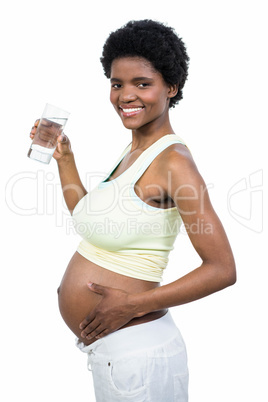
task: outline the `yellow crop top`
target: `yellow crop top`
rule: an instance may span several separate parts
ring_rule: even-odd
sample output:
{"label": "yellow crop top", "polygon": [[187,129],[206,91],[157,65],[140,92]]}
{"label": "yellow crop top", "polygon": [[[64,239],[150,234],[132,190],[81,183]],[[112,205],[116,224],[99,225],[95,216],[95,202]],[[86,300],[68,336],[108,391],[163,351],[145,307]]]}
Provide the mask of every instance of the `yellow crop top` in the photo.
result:
{"label": "yellow crop top", "polygon": [[135,278],[149,281],[158,282],[162,280],[162,274],[167,265],[169,252],[173,249],[173,245],[179,231],[181,223],[181,218],[176,207],[165,209],[153,207],[141,200],[134,191],[134,185],[159,153],[171,145],[177,143],[185,144],[176,134],[169,134],[162,137],[145,150],[129,168],[114,180],[107,181],[130,149],[131,144],[126,148],[106,178],[95,188],[78,202],[73,212],[73,219],[76,231],[83,239],[80,243],[77,250],[84,257],[102,267],[120,274]]}

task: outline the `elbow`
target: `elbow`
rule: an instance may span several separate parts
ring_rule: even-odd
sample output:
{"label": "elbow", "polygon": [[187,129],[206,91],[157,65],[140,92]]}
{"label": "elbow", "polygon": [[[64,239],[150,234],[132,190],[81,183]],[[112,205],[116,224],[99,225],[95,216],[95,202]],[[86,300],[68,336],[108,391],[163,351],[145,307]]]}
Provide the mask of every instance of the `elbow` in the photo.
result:
{"label": "elbow", "polygon": [[223,283],[226,285],[223,287],[228,287],[233,285],[236,283],[237,279],[236,266],[234,261],[232,261],[227,264],[224,264],[224,267],[222,268],[223,276]]}
{"label": "elbow", "polygon": [[229,277],[230,285],[228,286],[231,286],[235,284],[237,280],[237,276],[236,265],[234,258],[233,254],[229,262]]}
{"label": "elbow", "polygon": [[230,259],[232,260],[218,261],[211,264],[210,265],[209,263],[212,276],[211,275],[212,284],[213,282],[214,291],[217,291],[222,290],[235,284],[237,280],[236,270],[236,266],[234,260]]}
{"label": "elbow", "polygon": [[228,285],[226,286],[231,286],[235,284],[237,280],[236,269],[234,268],[233,272],[229,274],[228,279]]}

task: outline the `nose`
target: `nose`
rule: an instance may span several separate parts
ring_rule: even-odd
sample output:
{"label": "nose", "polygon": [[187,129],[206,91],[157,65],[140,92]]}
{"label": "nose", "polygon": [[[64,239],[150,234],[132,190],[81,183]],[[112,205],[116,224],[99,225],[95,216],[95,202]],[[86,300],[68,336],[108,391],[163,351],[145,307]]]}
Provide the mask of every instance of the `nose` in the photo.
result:
{"label": "nose", "polygon": [[125,86],[121,89],[120,94],[120,101],[126,103],[134,101],[137,99],[137,94],[136,96],[135,88],[132,86]]}

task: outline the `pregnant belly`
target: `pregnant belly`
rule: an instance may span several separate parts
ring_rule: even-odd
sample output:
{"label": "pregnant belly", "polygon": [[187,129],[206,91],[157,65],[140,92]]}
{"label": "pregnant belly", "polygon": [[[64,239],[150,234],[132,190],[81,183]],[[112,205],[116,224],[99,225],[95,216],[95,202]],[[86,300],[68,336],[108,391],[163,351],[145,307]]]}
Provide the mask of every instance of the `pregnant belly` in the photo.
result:
{"label": "pregnant belly", "polygon": [[[59,301],[59,309],[64,320],[68,326],[79,339],[88,344],[92,342],[81,339],[79,325],[90,312],[101,300],[101,296],[90,291],[87,286],[87,282],[94,282],[102,285],[122,289],[134,293],[142,292],[156,287],[160,284],[154,282],[144,281],[128,277],[112,272],[97,265],[89,261],[76,252],[69,263],[58,291]],[[148,314],[145,319],[136,319],[137,323],[149,321],[162,316],[165,311]]]}

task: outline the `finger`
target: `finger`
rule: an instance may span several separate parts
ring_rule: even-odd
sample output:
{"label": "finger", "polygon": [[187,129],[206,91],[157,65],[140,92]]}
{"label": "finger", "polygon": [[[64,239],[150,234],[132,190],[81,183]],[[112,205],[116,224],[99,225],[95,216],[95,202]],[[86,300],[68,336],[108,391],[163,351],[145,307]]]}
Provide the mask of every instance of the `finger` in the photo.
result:
{"label": "finger", "polygon": [[93,318],[93,316],[89,314],[80,324],[79,327],[82,331],[83,330],[95,319],[95,315]]}
{"label": "finger", "polygon": [[[90,323],[90,324],[85,327],[81,333],[81,337],[84,338],[88,336],[92,333],[97,330],[97,328],[101,325],[99,321],[94,320],[94,321]],[[100,330],[99,332],[101,332]]]}
{"label": "finger", "polygon": [[109,335],[109,334],[112,332],[107,329],[103,331],[99,334],[95,336],[96,339],[100,339],[104,337],[105,336]]}
{"label": "finger", "polygon": [[89,289],[95,293],[102,295],[103,295],[105,291],[107,288],[107,287],[93,283],[89,282],[87,285]]}
{"label": "finger", "polygon": [[34,138],[34,136],[36,133],[36,131],[40,121],[40,119],[39,119],[35,121],[34,125],[31,130],[30,135],[31,138]]}
{"label": "finger", "polygon": [[60,134],[57,138],[58,143],[62,143],[63,144],[68,142],[68,140],[67,136],[63,133],[64,134]]}
{"label": "finger", "polygon": [[32,128],[31,132],[30,133],[30,138],[34,139],[32,138],[34,138],[36,133],[36,129]]}
{"label": "finger", "polygon": [[62,154],[67,153],[69,153],[71,150],[70,142],[68,138],[65,134],[60,134],[57,138],[57,151]]}
{"label": "finger", "polygon": [[86,337],[86,339],[91,340],[89,339],[97,338],[95,337],[100,336],[103,331],[103,329],[100,324],[96,329],[90,332]]}

